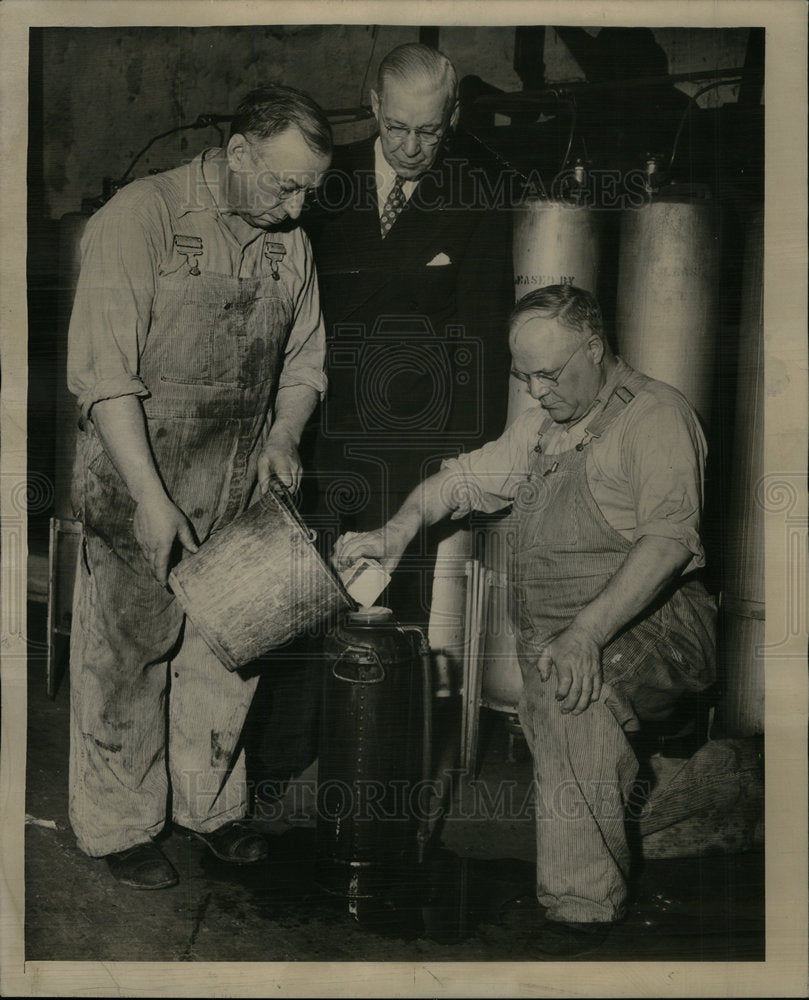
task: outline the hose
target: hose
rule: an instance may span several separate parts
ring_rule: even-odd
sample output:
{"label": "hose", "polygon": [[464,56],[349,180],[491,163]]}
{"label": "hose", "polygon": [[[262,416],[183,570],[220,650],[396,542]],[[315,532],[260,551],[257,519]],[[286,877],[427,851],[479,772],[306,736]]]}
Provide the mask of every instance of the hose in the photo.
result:
{"label": "hose", "polygon": [[[404,631],[417,634],[419,638],[419,654],[422,670],[422,696],[423,714],[422,737],[422,787],[427,787],[431,779],[432,765],[432,665],[430,645],[421,629],[416,626],[402,626]],[[426,847],[431,835],[429,816],[429,809],[425,809],[419,823],[416,837],[417,843],[417,862],[419,866],[423,864]]]}
{"label": "hose", "polygon": [[670,174],[675,158],[679,142],[683,128],[691,112],[696,105],[697,99],[703,94],[709,90],[722,85],[740,81],[742,77],[729,77],[727,78],[715,80],[696,91],[691,97],[683,113],[673,144],[667,172]]}

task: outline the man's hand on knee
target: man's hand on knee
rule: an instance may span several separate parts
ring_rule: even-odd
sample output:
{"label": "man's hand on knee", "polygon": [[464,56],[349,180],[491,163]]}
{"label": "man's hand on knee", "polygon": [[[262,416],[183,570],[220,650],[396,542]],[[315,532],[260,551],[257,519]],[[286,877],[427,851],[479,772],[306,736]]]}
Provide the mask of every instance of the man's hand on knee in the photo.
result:
{"label": "man's hand on knee", "polygon": [[560,703],[560,712],[579,715],[600,697],[602,685],[601,649],[597,642],[581,628],[571,625],[548,643],[541,652],[537,662],[537,668],[543,681],[548,681],[555,670],[557,680],[556,698]]}

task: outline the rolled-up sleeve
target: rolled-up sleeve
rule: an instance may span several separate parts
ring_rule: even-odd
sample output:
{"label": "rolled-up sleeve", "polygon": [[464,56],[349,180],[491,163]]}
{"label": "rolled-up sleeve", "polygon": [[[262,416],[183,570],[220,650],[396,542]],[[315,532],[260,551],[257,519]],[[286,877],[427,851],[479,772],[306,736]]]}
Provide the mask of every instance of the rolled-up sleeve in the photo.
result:
{"label": "rolled-up sleeve", "polygon": [[147,336],[154,291],[154,251],[147,221],[136,209],[131,200],[122,192],[89,221],[81,244],[82,261],[69,328],[67,370],[68,388],[77,397],[82,420],[86,420],[93,405],[100,400],[129,395],[148,396],[148,389],[139,376],[140,346]]}
{"label": "rolled-up sleeve", "polygon": [[538,417],[533,410],[523,414],[509,426],[499,438],[471,452],[443,461],[441,468],[450,471],[456,477],[451,486],[451,493],[457,516],[462,516],[474,511],[493,513],[507,507],[512,503],[521,483],[525,482],[529,474],[531,449],[536,438]]}
{"label": "rolled-up sleeve", "polygon": [[314,389],[322,399],[328,386],[324,371],[325,359],[325,327],[321,310],[316,271],[308,237],[299,228],[295,233],[294,252],[301,279],[295,298],[295,310],[292,327],[287,343],[283,368],[279,380],[279,389],[297,385],[307,385]]}
{"label": "rolled-up sleeve", "polygon": [[633,542],[648,534],[678,540],[693,554],[690,568],[704,567],[705,559],[699,532],[704,486],[704,470],[707,447],[704,436],[696,418],[685,405],[674,400],[649,407],[641,420],[633,421],[624,441],[627,469],[635,504],[636,520]]}

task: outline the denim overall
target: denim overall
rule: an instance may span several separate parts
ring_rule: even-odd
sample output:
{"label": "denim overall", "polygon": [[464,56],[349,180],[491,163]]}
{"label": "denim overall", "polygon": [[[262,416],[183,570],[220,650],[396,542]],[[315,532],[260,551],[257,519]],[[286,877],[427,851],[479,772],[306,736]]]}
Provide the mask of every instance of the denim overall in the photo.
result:
{"label": "denim overall", "polygon": [[[640,729],[640,720],[665,719],[684,692],[703,690],[714,680],[715,604],[699,581],[686,578],[656,601],[652,610],[612,639],[602,651],[603,687],[601,698],[579,715],[563,714],[555,698],[556,676],[543,683],[535,665],[540,649],[601,592],[625,560],[632,544],[608,524],[593,498],[586,475],[587,442],[603,434],[649,379],[633,372],[588,426],[582,443],[569,451],[547,456],[537,452],[525,491],[515,499],[519,538],[511,570],[512,610],[524,683],[518,713],[535,762],[537,821],[537,896],[551,920],[584,922],[617,920],[624,914],[630,857],[624,826],[624,808],[639,766],[625,734]],[[540,438],[553,422],[549,418],[540,431]]]}
{"label": "denim overall", "polygon": [[[135,540],[132,527],[135,505],[89,421],[79,443],[74,479],[74,505],[84,527],[83,551],[77,575],[71,643],[71,694],[70,817],[80,848],[93,857],[124,849],[159,833],[169,815],[181,825],[207,833],[246,813],[246,790],[243,755],[235,752],[256,682],[221,666],[167,589],[154,580]],[[155,462],[169,496],[188,517],[200,542],[245,510],[255,485],[259,443],[271,408],[294,312],[292,299],[264,237],[265,244],[258,276],[241,278],[205,271],[205,252],[189,255],[176,248],[159,267],[149,335],[141,356],[139,373],[150,394],[142,403]],[[194,212],[180,219],[184,243],[197,235]]]}

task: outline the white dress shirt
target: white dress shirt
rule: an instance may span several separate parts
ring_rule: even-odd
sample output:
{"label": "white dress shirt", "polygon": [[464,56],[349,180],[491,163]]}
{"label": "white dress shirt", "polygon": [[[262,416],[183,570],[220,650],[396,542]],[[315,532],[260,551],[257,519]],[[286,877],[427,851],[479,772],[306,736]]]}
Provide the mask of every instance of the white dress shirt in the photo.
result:
{"label": "white dress shirt", "polygon": [[[384,157],[379,136],[374,143],[375,173],[378,201],[377,207],[380,218],[384,205],[394,185],[396,173]],[[402,187],[406,202],[410,200],[419,180],[405,180]]]}

